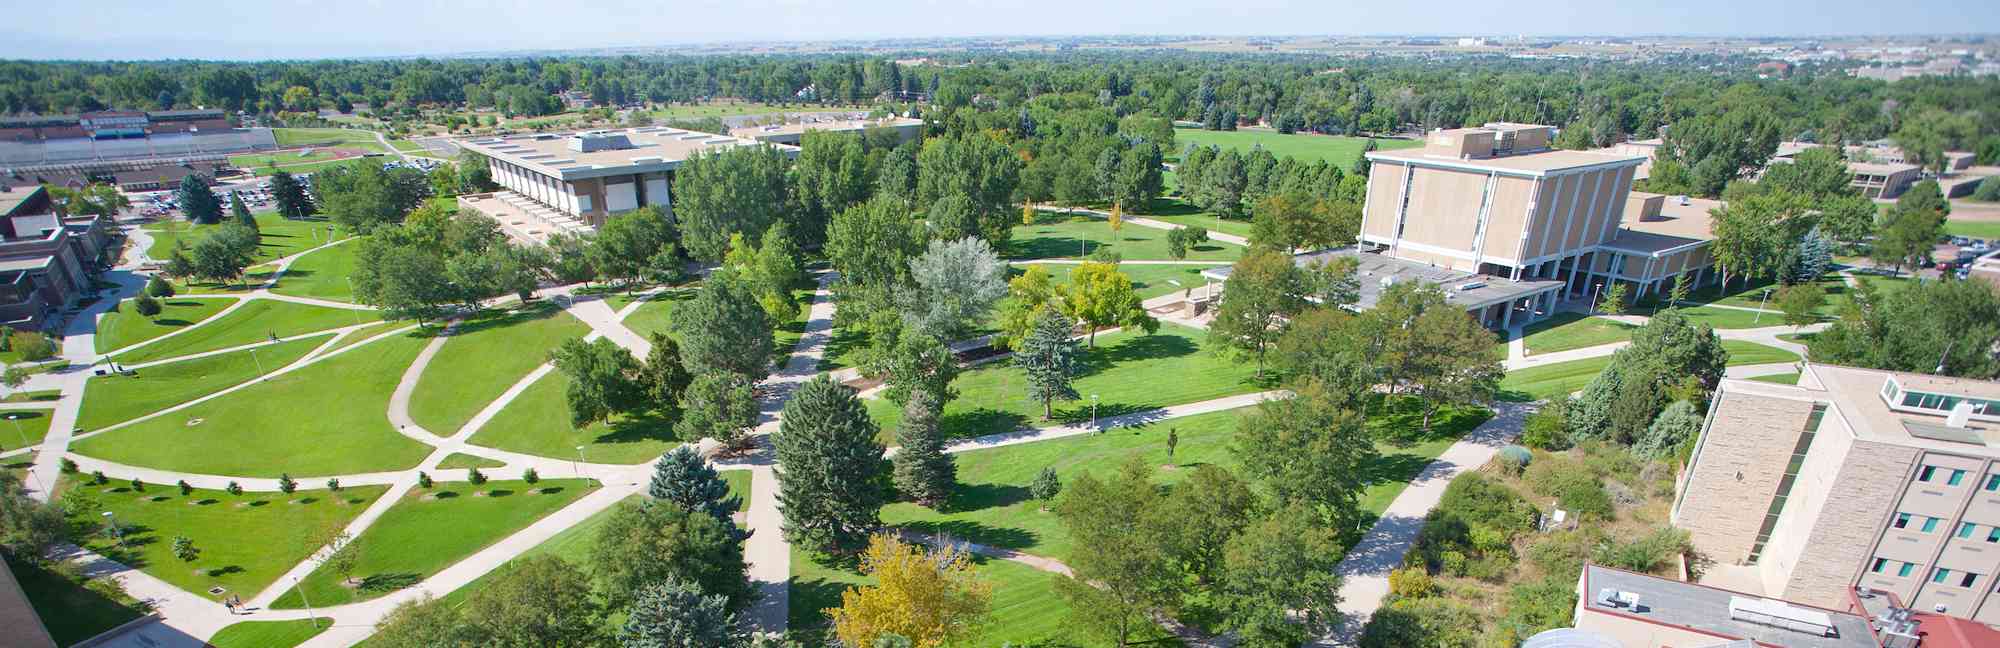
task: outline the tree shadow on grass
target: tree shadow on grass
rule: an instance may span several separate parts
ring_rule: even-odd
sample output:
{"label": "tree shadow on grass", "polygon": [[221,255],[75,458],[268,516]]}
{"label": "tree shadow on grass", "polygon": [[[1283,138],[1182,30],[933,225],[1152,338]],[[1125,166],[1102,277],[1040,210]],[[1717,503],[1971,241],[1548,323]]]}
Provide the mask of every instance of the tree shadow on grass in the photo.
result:
{"label": "tree shadow on grass", "polygon": [[1423,409],[1426,402],[1417,396],[1388,396],[1377,394],[1370,397],[1367,425],[1376,438],[1398,447],[1405,447],[1426,441],[1458,439],[1492,417],[1491,410],[1476,406],[1442,406],[1431,416],[1431,428],[1427,433],[1423,428]]}
{"label": "tree shadow on grass", "polygon": [[1189,356],[1199,351],[1200,347],[1193,339],[1176,335],[1153,334],[1128,337],[1113,344],[1101,345],[1094,349],[1087,349],[1082,356],[1084,367],[1077,373],[1078,378],[1090,376],[1114,367],[1121,363]]}
{"label": "tree shadow on grass", "polygon": [[1030,418],[1019,413],[981,407],[967,411],[951,412],[941,415],[939,421],[939,428],[950,439],[969,438],[1011,431],[1029,425]]}
{"label": "tree shadow on grass", "polygon": [[621,416],[605,424],[605,432],[585,442],[594,445],[619,445],[655,441],[674,442],[679,441],[672,428],[678,417],[665,415],[655,410],[641,413]]}
{"label": "tree shadow on grass", "polygon": [[1027,530],[1009,527],[997,527],[970,520],[921,520],[902,523],[896,526],[909,531],[934,538],[941,538],[957,541],[965,541],[983,545],[1020,551],[1032,546],[1039,539],[1037,534]]}
{"label": "tree shadow on grass", "polygon": [[1364,483],[1369,484],[1406,482],[1416,477],[1428,465],[1432,462],[1431,458],[1415,454],[1398,452],[1379,455],[1361,466],[1359,472]]}
{"label": "tree shadow on grass", "polygon": [[1053,230],[1038,230],[1033,238],[1016,238],[1009,241],[1005,256],[1010,259],[1025,260],[1087,256],[1104,246],[1100,242],[1070,236],[1053,234]]}
{"label": "tree shadow on grass", "polygon": [[553,317],[562,312],[561,308],[552,302],[538,301],[508,309],[490,309],[482,310],[476,315],[461,322],[454,331],[453,335],[464,335],[497,328],[502,328]]}
{"label": "tree shadow on grass", "polygon": [[1030,492],[1024,487],[1006,484],[978,483],[960,483],[946,503],[946,511],[970,511],[1007,506],[1030,499]]}
{"label": "tree shadow on grass", "polygon": [[420,574],[406,572],[392,572],[394,573],[376,574],[364,577],[356,588],[357,591],[369,594],[383,594],[406,588],[417,584],[422,579]]}

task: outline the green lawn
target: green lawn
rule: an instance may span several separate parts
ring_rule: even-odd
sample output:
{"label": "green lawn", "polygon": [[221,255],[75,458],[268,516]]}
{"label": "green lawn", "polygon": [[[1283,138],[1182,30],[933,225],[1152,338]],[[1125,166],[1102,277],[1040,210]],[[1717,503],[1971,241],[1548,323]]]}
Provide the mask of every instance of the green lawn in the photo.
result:
{"label": "green lawn", "polygon": [[386,339],[174,413],[84,440],[70,447],[75,452],[125,464],[209,474],[273,477],[286,472],[299,476],[346,474],[411,468],[430,452],[431,447],[397,433],[389,424],[386,415],[389,396],[428,338],[406,334]]}
{"label": "green lawn", "polygon": [[[259,177],[275,175],[276,172],[281,170],[296,175],[309,174],[353,163],[357,160],[370,159],[350,157],[348,158],[290,164],[276,168],[264,167],[255,167],[252,174]],[[381,148],[377,144],[375,148]],[[384,158],[373,158],[379,160]]]}
{"label": "green lawn", "polygon": [[[1027,399],[1022,371],[1005,361],[964,372],[951,384],[960,394],[947,405],[940,425],[948,438],[972,437],[1014,430],[1021,427],[1086,422],[1091,418],[1091,396],[1097,395],[1100,418],[1263,390],[1275,376],[1266,371],[1267,385],[1253,379],[1254,363],[1224,357],[1202,347],[1204,331],[1173,324],[1163,324],[1155,335],[1122,332],[1098,335],[1097,349],[1087,349],[1079,356],[1082,367],[1074,384],[1081,400],[1054,403],[1054,420],[1043,421],[1041,404]],[[884,398],[866,400],[871,416],[881,425],[884,442],[892,439],[901,412],[897,406]]]}
{"label": "green lawn", "polygon": [[284,621],[251,621],[238,623],[224,628],[207,641],[211,648],[292,648],[332,628],[332,621],[327,619]]}
{"label": "green lawn", "polygon": [[[697,288],[677,288],[667,290],[652,296],[623,319],[624,325],[642,336],[649,337],[655,333],[667,333],[671,322],[671,312],[678,302],[692,299],[696,294]],[[622,309],[622,305],[616,305],[613,309]]]}
{"label": "green lawn", "polygon": [[1706,306],[1690,308],[1682,308],[1681,311],[1690,321],[1708,324],[1717,329],[1740,329],[1785,326],[1782,314],[1774,310],[1770,312],[1763,312]]}
{"label": "green lawn", "polygon": [[364,130],[333,128],[272,128],[277,145],[282,148],[293,148],[305,146],[320,146],[331,145],[341,147],[361,148],[376,152],[386,152],[373,132]]}
{"label": "green lawn", "polygon": [[[1360,157],[1368,138],[1309,134],[1284,134],[1269,130],[1214,131],[1191,128],[1175,128],[1175,150],[1168,152],[1169,157],[1177,160],[1189,144],[1227,148],[1247,152],[1256,147],[1260,147],[1273,153],[1277,158],[1293,157],[1302,162],[1325,160],[1345,171]],[[1375,139],[1378,150],[1393,150],[1423,146],[1421,141],[1394,139]]]}
{"label": "green lawn", "polygon": [[108,591],[101,586],[88,585],[78,577],[49,569],[47,565],[18,560],[11,555],[0,554],[32,607],[58,645],[69,646],[108,631],[145,614],[144,605],[125,594]]}
{"label": "green lawn", "polygon": [[357,242],[349,242],[317,250],[298,258],[287,268],[280,285],[272,291],[281,294],[350,302],[354,301],[352,286],[348,279],[355,267]]}
{"label": "green lawn", "polygon": [[1232,220],[1224,219],[1204,211],[1180,198],[1161,197],[1154,200],[1143,213],[1135,215],[1185,226],[1199,226],[1211,232],[1217,232],[1248,238],[1251,234],[1254,225],[1247,218]]}
{"label": "green lawn", "polygon": [[1729,354],[1728,365],[1732,366],[1794,362],[1801,360],[1798,355],[1784,349],[1740,340],[1723,340],[1722,345]]}
{"label": "green lawn", "polygon": [[486,469],[504,467],[504,463],[479,456],[461,453],[451,453],[436,466],[440,469],[462,469],[475,468]]}
{"label": "green lawn", "polygon": [[134,364],[268,341],[272,336],[289,337],[306,333],[379,321],[380,312],[328,307],[258,298],[221,317],[170,338],[116,355],[116,359],[125,364]]}
{"label": "green lawn", "polygon": [[[977,637],[966,646],[1054,646],[1093,645],[1076,643],[1076,630],[1066,622],[1068,607],[1054,589],[1053,580],[1059,576],[1023,564],[981,556],[973,556],[977,576],[992,586],[991,616]],[[792,551],[788,603],[788,628],[798,636],[813,637],[827,631],[828,620],[821,610],[840,606],[842,592],[851,587],[873,584],[874,580],[844,565],[832,564],[803,551]],[[1150,632],[1137,633],[1137,644],[1165,648],[1181,645],[1162,629],[1155,628]]]}
{"label": "green lawn", "polygon": [[[325,218],[286,219],[271,210],[254,214],[259,226],[259,248],[255,256],[256,262],[264,262],[290,255],[325,243],[332,240],[334,226]],[[223,225],[193,225],[183,221],[175,220],[148,224],[143,227],[152,235],[153,243],[147,252],[151,258],[162,260],[170,258],[177,241],[185,239],[190,247],[211,230]],[[225,200],[224,208],[226,217],[228,206]]]}
{"label": "green lawn", "polygon": [[[85,541],[85,545],[187,591],[205,596],[210,588],[220,586],[247,599],[276,581],[283,573],[315,552],[314,536],[329,528],[344,526],[387,490],[385,486],[348,487],[335,494],[322,489],[301,491],[289,496],[273,492],[249,492],[237,497],[222,491],[197,489],[184,497],[173,484],[148,484],[143,491],[132,490],[127,482],[114,480],[107,485],[92,486],[76,476],[65,477],[65,489],[79,489],[96,503],[74,521],[97,529],[102,524],[98,511],[109,511],[126,530],[123,550],[114,537],[100,531]],[[187,536],[201,553],[191,565],[175,556],[171,546],[176,536]]]}
{"label": "green lawn", "polygon": [[594,488],[582,480],[544,480],[533,487],[519,481],[494,481],[477,488],[468,483],[441,484],[433,490],[414,489],[354,541],[361,554],[353,576],[360,586],[348,587],[330,569],[317,569],[300,585],[274,601],[272,608],[291,609],[302,607],[301,587],[315,606],[328,606],[376,598],[413,585],[569,504]]}
{"label": "green lawn", "polygon": [[420,143],[408,140],[397,139],[389,140],[393,148],[402,152],[416,154],[423,154],[427,153],[429,149]]}
{"label": "green lawn", "polygon": [[562,459],[576,458],[576,446],[584,446],[585,461],[608,463],[634,463],[658,457],[663,452],[681,443],[672,430],[672,420],[648,415],[629,417],[620,415],[607,422],[598,422],[582,430],[572,429],[565,399],[568,378],[560,372],[551,372],[535,382],[498,413],[470,439],[471,443],[506,450]]}
{"label": "green lawn", "polygon": [[411,414],[414,420],[437,436],[452,436],[470,419],[534,369],[548,361],[548,352],[565,339],[581,337],[589,333],[589,327],[551,302],[537,302],[520,308],[486,311],[480,318],[462,322],[425,369],[412,395]]}
{"label": "green lawn", "polygon": [[52,420],[52,410],[38,410],[10,409],[0,412],[0,419],[5,419],[6,423],[0,423],[0,448],[15,449],[39,444],[46,436]]}
{"label": "green lawn", "polygon": [[[1066,216],[1056,212],[1042,212],[1036,224],[1016,226],[1003,256],[1015,260],[1061,258],[1084,258],[1102,248],[1120,254],[1123,260],[1173,260],[1167,253],[1166,237],[1169,231],[1126,223],[1116,232],[1112,231],[1107,220],[1084,215]],[[1211,241],[1194,246],[1187,253],[1186,260],[1232,262],[1242,255],[1244,247]]]}
{"label": "green lawn", "polygon": [[1885,297],[1890,294],[1916,284],[1919,280],[1909,276],[1895,276],[1857,272],[1853,275],[1860,281],[1869,285],[1876,290],[1877,295]]}
{"label": "green lawn", "polygon": [[1589,347],[1629,340],[1632,332],[1640,327],[1610,319],[1594,317],[1572,312],[1559,312],[1549,318],[1525,327],[1523,339],[1527,354],[1546,353]]}
{"label": "green lawn", "polygon": [[1983,221],[1955,220],[1947,219],[1944,225],[1944,230],[1948,235],[1957,236],[1964,236],[1989,240],[2000,239],[2000,221]]}
{"label": "green lawn", "polygon": [[262,168],[277,165],[286,165],[335,159],[335,153],[318,147],[309,151],[303,150],[291,150],[266,153],[229,156],[228,164],[237,167]]}
{"label": "green lawn", "polygon": [[236,302],[232,299],[210,299],[174,297],[158,301],[162,307],[162,312],[151,318],[139,314],[135,305],[136,298],[123,300],[117,309],[104,315],[99,319],[94,339],[95,351],[105,353],[158,337],[200,322]]}
{"label": "green lawn", "polygon": [[15,403],[38,402],[53,402],[61,399],[61,390],[34,390],[32,391],[15,391],[9,394],[4,398],[0,398],[0,402]]}
{"label": "green lawn", "polygon": [[[1054,467],[1066,484],[1085,473],[1106,475],[1136,455],[1148,464],[1162,466],[1155,478],[1162,483],[1176,482],[1198,465],[1213,464],[1233,469],[1238,465],[1230,446],[1244,408],[1170,420],[1088,436],[1078,436],[954,454],[960,485],[944,513],[904,501],[884,507],[881,518],[888,524],[1061,559],[1071,552],[1071,542],[1058,518],[1028,497],[1028,485],[1044,467]],[[1436,415],[1432,434],[1419,432],[1421,416],[1406,404],[1371,416],[1368,424],[1377,437],[1380,456],[1368,469],[1371,484],[1361,499],[1362,510],[1378,515],[1424,466],[1467,432],[1491,416],[1482,408],[1453,408]],[[1165,440],[1169,428],[1178,432],[1179,440],[1173,460],[1166,457]]]}
{"label": "green lawn", "polygon": [[1502,398],[1514,400],[1533,400],[1560,397],[1580,390],[1599,374],[1610,363],[1610,355],[1600,357],[1569,361],[1509,371],[1501,383]]}
{"label": "green lawn", "polygon": [[227,353],[147,367],[130,376],[119,375],[93,376],[88,380],[77,422],[78,431],[94,430],[156,411],[241,383],[294,362],[328,340],[324,336],[316,336],[254,349]]}
{"label": "green lawn", "polygon": [[1796,372],[1790,372],[1752,377],[1748,380],[1788,385],[1796,385],[1801,375]]}
{"label": "green lawn", "polygon": [[350,331],[326,351],[329,353],[359,343],[365,342],[375,337],[393,330],[410,327],[412,332],[421,333],[434,329],[419,326],[413,323],[405,321],[386,321]]}

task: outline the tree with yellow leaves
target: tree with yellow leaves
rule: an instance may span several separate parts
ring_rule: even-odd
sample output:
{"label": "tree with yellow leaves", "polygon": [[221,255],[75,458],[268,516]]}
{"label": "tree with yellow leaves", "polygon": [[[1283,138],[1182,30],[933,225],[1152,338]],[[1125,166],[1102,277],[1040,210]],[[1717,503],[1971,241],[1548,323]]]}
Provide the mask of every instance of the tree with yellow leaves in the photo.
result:
{"label": "tree with yellow leaves", "polygon": [[1122,205],[1115,203],[1109,213],[1108,220],[1109,227],[1112,232],[1117,232],[1121,230],[1123,217]]}
{"label": "tree with yellow leaves", "polygon": [[914,648],[935,648],[967,639],[986,621],[990,612],[991,585],[975,577],[970,554],[950,547],[931,549],[902,541],[888,534],[877,534],[861,559],[861,571],[876,578],[878,585],[850,588],[842,594],[842,606],[826,610],[833,622],[836,637],[844,646],[874,646],[878,638],[891,633],[907,639]]}
{"label": "tree with yellow leaves", "polygon": [[1032,202],[1024,202],[1022,206],[1021,225],[1030,226],[1034,225],[1037,219],[1037,214]]}

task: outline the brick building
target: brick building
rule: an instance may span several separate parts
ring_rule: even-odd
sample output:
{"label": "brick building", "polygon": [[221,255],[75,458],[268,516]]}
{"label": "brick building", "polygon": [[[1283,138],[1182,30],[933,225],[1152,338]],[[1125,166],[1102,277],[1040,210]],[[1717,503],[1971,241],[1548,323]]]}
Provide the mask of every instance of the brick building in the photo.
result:
{"label": "brick building", "polygon": [[18,328],[38,328],[47,316],[71,306],[92,292],[95,278],[111,250],[109,224],[102,218],[91,216],[64,218],[58,217],[45,189],[35,186],[0,192],[0,321]]}

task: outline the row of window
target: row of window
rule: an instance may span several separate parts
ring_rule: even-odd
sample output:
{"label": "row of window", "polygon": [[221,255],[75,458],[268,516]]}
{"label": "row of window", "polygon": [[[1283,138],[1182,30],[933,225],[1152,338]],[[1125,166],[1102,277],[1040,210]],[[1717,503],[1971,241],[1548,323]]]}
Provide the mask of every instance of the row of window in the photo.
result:
{"label": "row of window", "polygon": [[[1952,570],[1944,568],[1934,568],[1930,580],[1933,584],[1954,584],[1959,587],[1970,588],[1976,587],[1982,575],[1976,573]],[[1916,567],[1914,563],[1896,561],[1877,557],[1871,566],[1870,571],[1877,574],[1881,574],[1893,571],[1897,577],[1909,577]]]}
{"label": "row of window", "polygon": [[1930,533],[1935,531],[1942,519],[1934,517],[1917,515],[1907,513],[1898,513],[1893,521],[1892,526],[1897,529],[1909,529],[1914,525],[1921,533]]}
{"label": "row of window", "polygon": [[[1946,468],[1930,465],[1923,465],[1916,475],[1915,481],[1925,483],[1932,483],[1941,482],[1948,486],[1957,486],[1963,483],[1968,473],[1966,470]],[[1988,474],[1980,487],[1984,490],[1990,492],[2000,492],[2000,474]]]}
{"label": "row of window", "polygon": [[[1972,539],[1980,535],[1977,533],[1978,525],[1968,522],[1962,522],[1955,536],[1960,539]],[[2000,543],[2000,527],[1986,527],[1986,532],[1984,535],[1984,541],[1988,543]]]}

